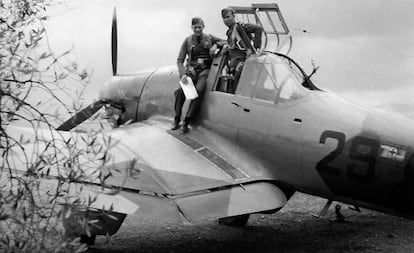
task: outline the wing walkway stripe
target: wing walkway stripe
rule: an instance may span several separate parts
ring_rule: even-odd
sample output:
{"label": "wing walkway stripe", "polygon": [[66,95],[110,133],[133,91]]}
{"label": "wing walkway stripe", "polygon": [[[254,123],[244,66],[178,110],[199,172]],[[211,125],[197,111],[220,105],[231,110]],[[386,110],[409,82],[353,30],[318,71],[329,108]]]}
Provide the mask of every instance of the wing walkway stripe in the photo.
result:
{"label": "wing walkway stripe", "polygon": [[174,137],[178,140],[186,144],[195,151],[217,166],[219,168],[236,180],[242,179],[248,177],[238,169],[205,146],[202,145],[188,136],[177,132],[177,131],[168,130],[167,133]]}
{"label": "wing walkway stripe", "polygon": [[184,143],[186,144],[194,150],[197,150],[203,147],[205,146],[203,146],[194,140],[190,138],[185,135],[180,133],[177,131],[168,130],[167,132],[172,136]]}

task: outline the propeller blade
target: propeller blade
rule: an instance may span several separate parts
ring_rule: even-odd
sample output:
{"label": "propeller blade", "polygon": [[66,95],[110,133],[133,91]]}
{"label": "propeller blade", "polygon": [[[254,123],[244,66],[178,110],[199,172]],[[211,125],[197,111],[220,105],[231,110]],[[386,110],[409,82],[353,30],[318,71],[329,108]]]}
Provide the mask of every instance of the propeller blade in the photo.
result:
{"label": "propeller blade", "polygon": [[98,101],[94,103],[85,108],[76,114],[57,128],[58,131],[68,131],[72,129],[86,120],[96,113],[101,107],[105,105],[105,102],[101,101]]}
{"label": "propeller blade", "polygon": [[116,7],[114,7],[112,23],[111,45],[112,57],[112,67],[113,75],[115,76],[117,73],[117,49],[118,45],[117,40],[117,22],[116,11]]}

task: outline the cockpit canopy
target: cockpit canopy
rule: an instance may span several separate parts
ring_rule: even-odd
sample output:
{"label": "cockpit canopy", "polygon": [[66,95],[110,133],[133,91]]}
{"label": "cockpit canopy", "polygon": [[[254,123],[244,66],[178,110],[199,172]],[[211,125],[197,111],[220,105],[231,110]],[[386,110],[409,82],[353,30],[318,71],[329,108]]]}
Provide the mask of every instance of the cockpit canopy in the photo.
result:
{"label": "cockpit canopy", "polygon": [[247,7],[231,6],[235,11],[236,21],[244,23],[252,23],[261,26],[264,30],[264,38],[261,40],[264,42],[261,49],[263,51],[267,51],[281,53],[287,55],[290,51],[292,47],[292,38],[288,27],[277,4],[275,3],[267,3],[265,4],[252,4],[251,7]]}
{"label": "cockpit canopy", "polygon": [[276,55],[268,53],[264,53],[264,54],[251,56],[245,63],[238,87],[235,94],[246,97],[250,97],[256,100],[267,101],[273,103],[283,103],[284,101],[297,99],[305,95],[308,90],[301,85],[305,79],[302,73],[293,62],[286,58]]}

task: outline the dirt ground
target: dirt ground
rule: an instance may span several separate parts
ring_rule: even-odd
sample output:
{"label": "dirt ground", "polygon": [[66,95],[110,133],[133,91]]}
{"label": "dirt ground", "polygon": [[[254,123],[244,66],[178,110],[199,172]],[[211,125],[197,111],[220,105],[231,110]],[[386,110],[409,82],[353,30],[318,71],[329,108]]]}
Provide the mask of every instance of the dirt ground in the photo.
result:
{"label": "dirt ground", "polygon": [[206,222],[194,224],[179,224],[163,223],[152,220],[145,220],[137,216],[128,216],[117,234],[113,235],[109,244],[104,236],[97,237],[95,245],[87,252],[212,252],[414,252],[414,221],[362,209],[360,213],[350,210],[347,205],[342,205],[342,213],[347,217],[345,222],[334,222],[334,202],[326,218],[316,218],[310,214],[318,213],[324,204],[326,200],[302,194],[295,194],[285,207],[277,213],[270,215],[253,214],[245,227],[230,227],[211,222]]}

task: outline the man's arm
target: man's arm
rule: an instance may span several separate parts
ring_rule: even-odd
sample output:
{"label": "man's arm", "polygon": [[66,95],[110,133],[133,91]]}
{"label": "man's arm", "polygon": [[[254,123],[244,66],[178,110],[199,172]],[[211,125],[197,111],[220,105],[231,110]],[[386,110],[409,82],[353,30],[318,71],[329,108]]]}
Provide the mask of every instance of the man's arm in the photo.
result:
{"label": "man's arm", "polygon": [[186,58],[187,54],[187,39],[185,39],[180,49],[177,59],[177,64],[179,76],[180,77],[185,74],[185,69],[184,62]]}
{"label": "man's arm", "polygon": [[224,40],[213,35],[211,35],[212,42],[213,46],[215,43],[219,48],[223,47],[226,43],[226,40]]}
{"label": "man's arm", "polygon": [[246,33],[250,34],[254,34],[254,45],[255,49],[260,49],[262,45],[261,46],[262,40],[262,36],[263,28],[260,26],[254,24],[248,23],[247,23],[243,25],[243,27]]}

